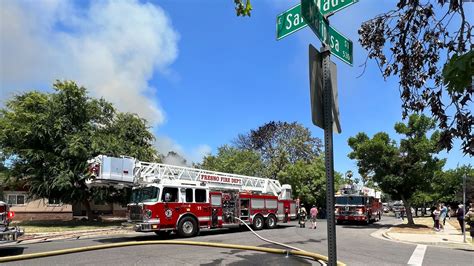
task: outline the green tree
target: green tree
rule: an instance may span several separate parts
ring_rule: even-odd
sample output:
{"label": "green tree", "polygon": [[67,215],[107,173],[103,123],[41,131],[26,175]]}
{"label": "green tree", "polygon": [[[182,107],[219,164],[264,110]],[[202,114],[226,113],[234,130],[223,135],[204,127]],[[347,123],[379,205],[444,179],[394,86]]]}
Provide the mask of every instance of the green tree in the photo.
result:
{"label": "green tree", "polygon": [[431,119],[423,115],[414,114],[410,116],[407,124],[401,123],[396,123],[395,128],[396,132],[405,136],[401,140],[399,145],[389,137],[387,133],[381,132],[374,135],[371,140],[365,133],[359,133],[354,137],[349,138],[348,143],[353,151],[349,154],[349,158],[356,159],[360,175],[369,177],[372,181],[376,182],[382,191],[388,194],[395,200],[402,200],[406,209],[407,216],[409,224],[414,224],[411,209],[412,199],[415,192],[429,191],[436,172],[440,172],[446,160],[440,160],[434,156],[439,150],[438,146],[439,134],[437,131],[433,132],[430,137],[427,136],[428,132],[435,128],[435,122]]}
{"label": "green tree", "polygon": [[86,183],[87,160],[99,154],[106,154],[112,156],[127,155],[135,157],[140,160],[154,160],[156,152],[152,145],[153,137],[145,121],[136,115],[117,112],[111,104],[102,99],[94,99],[88,96],[86,89],[71,81],[58,81],[53,84],[54,93],[46,93],[35,91],[28,92],[15,96],[6,103],[6,107],[0,110],[0,150],[12,161],[11,175],[23,183],[33,197],[48,198],[58,198],[65,203],[83,202],[91,219],[92,215],[89,202],[97,198],[114,200],[121,197],[119,192],[111,188],[87,188]]}
{"label": "green tree", "polygon": [[294,164],[298,161],[310,162],[320,155],[322,145],[320,139],[312,137],[309,129],[304,127],[298,123],[277,122],[271,121],[248,133],[239,135],[234,143],[238,149],[255,151],[259,154],[265,167],[264,172],[264,176],[271,178],[276,179],[279,172],[283,170],[288,164]]}
{"label": "green tree", "polygon": [[202,164],[198,166],[204,169],[237,174],[252,176],[261,176],[263,171],[263,164],[260,158],[259,154],[254,151],[250,150],[240,150],[234,147],[225,145],[218,148],[218,151],[216,155],[211,155],[205,156],[202,163]]}
{"label": "green tree", "polygon": [[[308,162],[300,160],[293,164],[288,164],[282,171],[278,173],[278,178],[281,183],[291,185],[293,190],[294,198],[299,197],[301,201],[310,205],[315,204],[319,206],[326,206],[326,177],[324,160],[324,156],[319,156]],[[342,174],[335,172],[335,188],[337,188],[343,183]]]}
{"label": "green tree", "polygon": [[246,1],[245,5],[242,0],[234,0],[235,8],[237,16],[251,16],[251,10],[253,9],[250,0],[246,0]]}
{"label": "green tree", "polygon": [[467,199],[472,198],[474,191],[474,169],[470,166],[464,165],[445,171],[441,171],[436,174],[432,184],[433,197],[435,201],[440,202],[461,202],[462,200],[463,186],[462,188],[463,180],[464,176],[467,175],[466,183]]}
{"label": "green tree", "polygon": [[425,208],[430,207],[434,205],[436,196],[431,192],[433,191],[416,191],[413,195],[411,201],[412,206],[414,206],[415,210],[415,214],[417,214],[418,208],[423,208],[422,211],[423,216],[426,212]]}
{"label": "green tree", "polygon": [[474,137],[472,131],[474,123],[469,105],[472,101],[474,90],[472,83],[472,78],[474,71],[471,63],[474,57],[472,32],[473,27],[464,10],[464,4],[470,5],[469,1],[451,0],[441,0],[415,1],[399,0],[395,8],[372,19],[363,23],[359,31],[359,42],[368,52],[368,58],[375,59],[384,78],[394,75],[399,77],[399,81],[404,119],[410,112],[421,113],[426,109],[430,111],[437,123],[441,131],[439,141],[442,147],[449,151],[452,147],[452,138],[459,138],[462,142],[462,147],[465,154],[474,155]]}
{"label": "green tree", "polygon": [[4,186],[6,182],[6,180],[8,173],[8,168],[4,166],[4,164],[1,160],[0,162],[0,201],[3,201],[4,199],[3,190],[4,192]]}

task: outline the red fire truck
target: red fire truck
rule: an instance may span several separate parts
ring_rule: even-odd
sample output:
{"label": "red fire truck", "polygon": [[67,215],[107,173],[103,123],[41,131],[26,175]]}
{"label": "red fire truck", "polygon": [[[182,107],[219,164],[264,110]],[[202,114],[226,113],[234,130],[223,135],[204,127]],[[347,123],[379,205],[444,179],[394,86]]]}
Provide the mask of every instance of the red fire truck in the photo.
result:
{"label": "red fire truck", "polygon": [[239,227],[244,222],[252,225],[254,229],[259,230],[265,227],[271,229],[276,227],[278,222],[286,222],[296,218],[296,202],[291,199],[291,185],[280,185],[279,181],[266,178],[253,177],[164,164],[143,162],[130,157],[111,157],[100,155],[90,161],[91,178],[88,185],[101,185],[132,186],[132,196],[131,201],[128,205],[128,221],[133,224],[136,232],[146,232],[165,233],[176,232],[183,237],[191,237],[196,235],[201,228],[222,228]]}
{"label": "red fire truck", "polygon": [[342,223],[344,221],[355,221],[362,222],[366,224],[380,220],[383,212],[382,208],[382,204],[379,197],[377,197],[374,190],[372,194],[368,189],[364,189],[360,192],[346,191],[339,195],[335,195],[335,212],[336,220],[338,224]]}
{"label": "red fire truck", "polygon": [[23,235],[23,231],[20,228],[16,227],[11,227],[10,224],[14,217],[14,212],[9,210],[9,208],[8,204],[2,201],[0,201],[0,245],[3,244],[10,242],[16,241],[19,236]]}

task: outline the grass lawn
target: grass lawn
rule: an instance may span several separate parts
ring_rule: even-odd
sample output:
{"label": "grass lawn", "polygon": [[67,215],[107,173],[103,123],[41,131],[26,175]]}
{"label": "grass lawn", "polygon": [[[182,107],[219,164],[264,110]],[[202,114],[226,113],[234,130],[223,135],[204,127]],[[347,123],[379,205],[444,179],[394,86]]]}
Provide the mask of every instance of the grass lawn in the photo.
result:
{"label": "grass lawn", "polygon": [[[457,219],[455,218],[450,218],[452,219],[447,220],[449,219],[445,220],[448,222],[454,227],[458,230],[461,231],[461,228]],[[466,225],[466,232],[469,234],[470,227],[467,222]]]}
{"label": "grass lawn", "polygon": [[419,218],[414,218],[415,225],[408,225],[407,223],[407,219],[404,220],[403,224],[398,225],[391,228],[389,232],[396,233],[401,233],[422,234],[433,234],[435,233],[432,228],[433,228],[433,221],[431,217],[417,217]]}
{"label": "grass lawn", "polygon": [[[450,218],[452,219],[447,220],[449,219],[445,220],[450,223],[450,224],[458,230],[461,230],[461,228],[457,219],[455,218]],[[468,226],[467,223],[466,226]]]}
{"label": "grass lawn", "polygon": [[108,229],[106,228],[119,228],[121,225],[121,221],[107,221],[99,222],[91,221],[93,222],[83,221],[74,221],[24,221],[13,224],[19,226],[25,230],[26,234],[42,233],[61,232],[81,230]]}

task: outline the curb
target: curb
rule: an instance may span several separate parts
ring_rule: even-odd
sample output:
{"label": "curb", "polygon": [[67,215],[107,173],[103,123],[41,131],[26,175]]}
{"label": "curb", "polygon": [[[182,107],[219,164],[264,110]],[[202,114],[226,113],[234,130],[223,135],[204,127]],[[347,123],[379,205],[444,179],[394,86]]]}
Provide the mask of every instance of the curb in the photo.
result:
{"label": "curb", "polygon": [[391,229],[387,229],[386,231],[382,233],[382,236],[388,240],[391,241],[408,244],[425,245],[439,247],[455,249],[462,249],[472,251],[474,251],[474,247],[468,243],[464,244],[460,243],[440,242],[423,242],[411,241],[401,240],[390,236],[388,232]]}

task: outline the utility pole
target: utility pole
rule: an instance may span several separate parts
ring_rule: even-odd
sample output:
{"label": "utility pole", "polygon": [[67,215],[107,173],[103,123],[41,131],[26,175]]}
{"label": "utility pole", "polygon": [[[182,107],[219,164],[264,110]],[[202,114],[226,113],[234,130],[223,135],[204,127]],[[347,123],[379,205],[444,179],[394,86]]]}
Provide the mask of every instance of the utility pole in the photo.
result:
{"label": "utility pole", "polygon": [[[466,184],[467,174],[465,173],[463,177],[463,208],[462,212],[463,216],[465,216],[466,204]],[[465,227],[466,229],[465,217],[463,217],[463,237],[463,242],[466,243],[466,232]]]}

